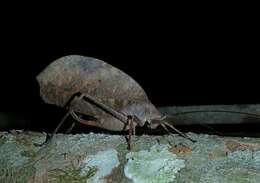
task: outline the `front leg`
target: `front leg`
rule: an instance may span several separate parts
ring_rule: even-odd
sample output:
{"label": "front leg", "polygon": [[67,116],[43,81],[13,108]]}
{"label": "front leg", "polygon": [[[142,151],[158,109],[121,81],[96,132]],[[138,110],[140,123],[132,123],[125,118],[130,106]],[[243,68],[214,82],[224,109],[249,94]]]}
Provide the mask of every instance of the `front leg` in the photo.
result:
{"label": "front leg", "polygon": [[131,136],[134,134],[135,136],[135,127],[133,123],[134,123],[134,119],[132,115],[131,117],[129,114],[128,119],[128,123],[129,129],[128,133],[129,132],[127,141],[128,143],[128,149],[131,150],[132,148],[131,140]]}

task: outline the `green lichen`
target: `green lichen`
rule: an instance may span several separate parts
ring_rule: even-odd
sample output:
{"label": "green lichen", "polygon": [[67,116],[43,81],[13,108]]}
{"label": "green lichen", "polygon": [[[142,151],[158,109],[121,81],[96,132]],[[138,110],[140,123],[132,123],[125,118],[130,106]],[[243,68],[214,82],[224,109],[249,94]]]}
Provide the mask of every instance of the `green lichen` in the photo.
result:
{"label": "green lichen", "polygon": [[5,143],[7,138],[6,137],[6,133],[2,132],[0,132],[0,146]]}
{"label": "green lichen", "polygon": [[114,149],[109,149],[105,151],[100,151],[96,154],[94,155],[90,155],[85,158],[86,159],[82,161],[80,166],[81,170],[81,174],[84,175],[86,174],[86,170],[88,170],[88,167],[96,166],[98,169],[98,170],[95,175],[96,176],[91,177],[90,182],[97,183],[101,183],[105,182],[104,179],[105,177],[110,175],[112,173],[113,169],[119,166],[120,164],[119,160],[118,159],[118,154],[116,150]]}
{"label": "green lichen", "polygon": [[98,169],[96,168],[98,167],[88,167],[88,171],[86,171],[85,175],[81,175],[81,171],[80,168],[77,168],[73,165],[64,170],[62,169],[53,169],[49,171],[49,173],[51,178],[51,182],[60,183],[69,183],[67,182],[74,183],[87,183],[89,179],[95,175]]}
{"label": "green lichen", "polygon": [[32,166],[22,167],[24,166],[10,167],[10,166],[6,161],[0,160],[1,167],[0,170],[0,182],[3,183],[9,183],[13,182],[20,183],[28,182],[33,179],[34,176],[36,171],[34,167]]}
{"label": "green lichen", "polygon": [[[254,138],[222,137],[199,134],[188,134],[191,138],[198,141],[193,143],[179,136],[135,136],[132,140],[133,147],[131,156],[123,136],[114,136],[101,134],[56,135],[52,142],[46,146],[40,147],[33,146],[32,143],[39,143],[43,141],[45,136],[31,133],[27,134],[20,133],[14,134],[4,132],[0,134],[0,183],[21,182],[21,183],[30,182],[76,182],[101,183],[108,182],[119,183],[141,182],[144,178],[148,182],[168,182],[173,182],[184,183],[188,182],[213,183],[237,183],[241,182],[246,183],[256,183],[260,182],[260,138]],[[188,146],[192,151],[188,153],[178,153],[178,158],[174,155],[168,152],[167,146],[159,144],[168,144],[173,147],[181,145]],[[238,148],[231,148],[227,145],[227,141],[233,141],[239,144],[243,144]],[[177,167],[182,170],[178,173],[172,169],[168,175],[165,170],[164,166],[174,169]],[[125,177],[125,170],[127,165],[129,169],[129,173],[136,179]],[[156,177],[163,171],[166,178],[163,180]],[[130,167],[139,161],[144,164],[135,164],[138,169],[132,170]],[[164,164],[164,159],[169,156],[169,162]],[[185,169],[181,169],[182,165],[183,160],[185,160]],[[180,161],[173,163],[174,167],[170,166],[173,161]],[[142,150],[146,153],[141,154]],[[31,139],[27,140],[24,137]],[[151,149],[156,144],[156,146]]]}
{"label": "green lichen", "polygon": [[211,182],[235,183],[245,183],[260,182],[260,167],[259,165],[260,153],[259,151],[253,152],[249,150],[243,150],[245,151],[238,150],[227,155],[229,156],[219,158],[208,163],[208,164],[204,165],[204,171],[203,170],[200,172],[204,172],[202,177],[201,176],[200,182],[205,183],[210,181]]}
{"label": "green lichen", "polygon": [[177,159],[176,155],[168,151],[168,146],[164,145],[155,145],[148,151],[131,152],[126,155],[128,162],[126,165],[124,170],[126,177],[132,179],[134,183],[166,183],[174,181],[176,175],[179,170],[185,167],[184,160]]}
{"label": "green lichen", "polygon": [[36,152],[32,151],[28,151],[30,150],[26,151],[26,150],[21,152],[21,156],[23,156],[31,158],[36,156]]}

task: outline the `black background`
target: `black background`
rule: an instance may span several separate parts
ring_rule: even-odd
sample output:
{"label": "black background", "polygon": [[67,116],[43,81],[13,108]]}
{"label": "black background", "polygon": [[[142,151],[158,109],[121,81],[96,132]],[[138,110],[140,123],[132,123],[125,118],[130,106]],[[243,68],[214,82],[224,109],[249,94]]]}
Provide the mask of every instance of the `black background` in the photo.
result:
{"label": "black background", "polygon": [[159,19],[157,15],[141,18],[137,16],[134,20],[120,17],[120,14],[104,20],[104,14],[101,18],[85,19],[80,21],[66,17],[51,18],[53,23],[38,17],[34,20],[33,14],[22,18],[6,19],[1,36],[1,40],[0,91],[0,108],[2,112],[30,120],[30,124],[40,130],[46,126],[47,121],[51,121],[51,127],[55,125],[65,111],[46,104],[40,98],[38,85],[35,78],[38,73],[54,60],[65,55],[78,54],[98,58],[122,70],[134,78],[145,90],[149,98],[156,106],[177,105],[229,104],[259,103],[259,68],[257,64],[259,60],[259,37],[257,33],[257,26],[254,21],[242,16],[209,16],[205,13],[199,16],[187,15],[185,13],[171,18],[167,15]]}

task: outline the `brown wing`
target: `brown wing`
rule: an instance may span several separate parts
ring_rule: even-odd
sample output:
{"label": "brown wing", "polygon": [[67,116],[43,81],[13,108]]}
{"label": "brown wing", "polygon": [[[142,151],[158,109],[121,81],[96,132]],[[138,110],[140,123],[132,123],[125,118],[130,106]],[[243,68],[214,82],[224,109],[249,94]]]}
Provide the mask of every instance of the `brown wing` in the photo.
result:
{"label": "brown wing", "polygon": [[[129,76],[120,70],[98,59],[76,55],[70,55],[57,59],[45,68],[36,78],[40,86],[40,95],[46,103],[53,104],[63,107],[74,94],[79,92],[88,94],[94,97],[103,103],[117,110],[121,109],[125,106],[132,102],[136,102],[140,101],[145,102],[149,102],[146,94],[139,84]],[[76,106],[76,111],[86,114],[96,116],[104,115],[103,111],[83,101]]]}

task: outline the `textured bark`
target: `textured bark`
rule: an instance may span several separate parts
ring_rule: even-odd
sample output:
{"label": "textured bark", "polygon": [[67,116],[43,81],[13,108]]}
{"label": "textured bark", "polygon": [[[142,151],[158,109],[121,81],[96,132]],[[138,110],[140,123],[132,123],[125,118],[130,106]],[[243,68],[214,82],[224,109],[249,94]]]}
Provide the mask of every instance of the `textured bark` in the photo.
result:
{"label": "textured bark", "polygon": [[[36,147],[32,144],[44,141],[44,135],[39,133],[16,131],[12,131],[12,133],[0,132],[0,182],[92,182],[95,176],[95,182],[133,182],[125,176],[124,169],[128,161],[126,157],[129,152],[127,149],[127,145],[123,136],[98,134],[92,134],[65,135],[57,134],[51,143],[43,147]],[[142,150],[147,150],[147,157],[153,157],[149,151],[150,147],[167,145],[169,152],[177,155],[178,161],[184,161],[185,167],[181,164],[180,171],[173,173],[174,182],[182,183],[187,182],[256,182],[260,182],[260,139],[254,138],[223,137],[204,135],[189,133],[188,135],[197,141],[195,144],[179,136],[149,136],[145,135],[141,136],[137,136],[133,138],[133,148],[132,152],[139,152]],[[156,168],[154,162],[149,169]],[[99,165],[95,167],[90,165]],[[159,148],[156,153],[160,152]],[[163,178],[160,182],[164,182]],[[98,164],[99,160],[102,163]]]}

